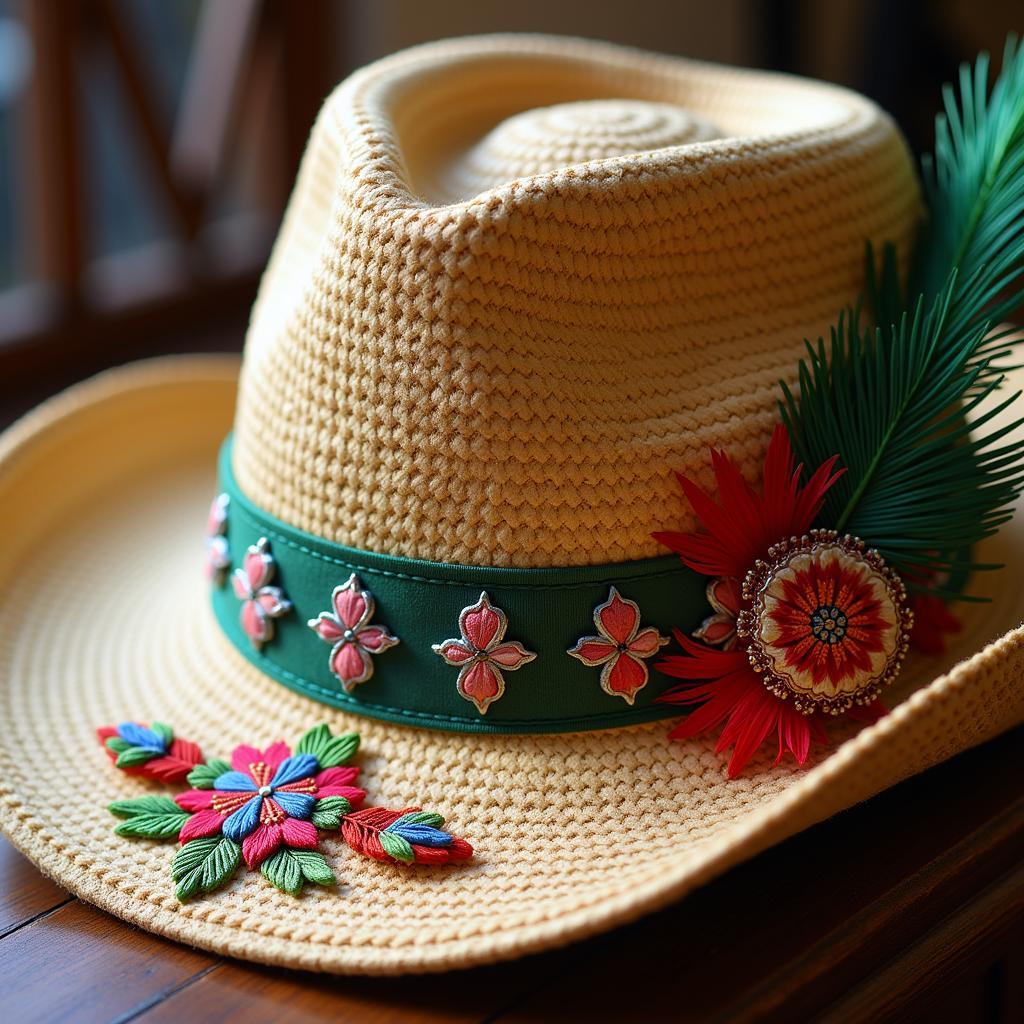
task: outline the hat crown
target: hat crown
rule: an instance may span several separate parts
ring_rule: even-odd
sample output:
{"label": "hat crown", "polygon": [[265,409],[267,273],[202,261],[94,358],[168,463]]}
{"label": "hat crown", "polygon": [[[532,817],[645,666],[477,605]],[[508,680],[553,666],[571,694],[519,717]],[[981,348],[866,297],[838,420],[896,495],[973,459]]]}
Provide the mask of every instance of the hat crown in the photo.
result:
{"label": "hat crown", "polygon": [[652,56],[604,44],[540,38],[497,37],[428,45],[372,65],[350,78],[328,100],[318,120],[251,320],[236,422],[234,466],[239,485],[258,505],[287,522],[332,541],[387,554],[479,565],[548,566],[610,562],[659,554],[650,532],[673,525],[689,529],[674,488],[673,469],[709,483],[707,446],[727,446],[753,478],[774,421],[778,379],[792,379],[805,337],[818,336],[861,289],[864,241],[907,243],[918,213],[917,189],[907,149],[889,119],[862,96],[821,84]]}
{"label": "hat crown", "polygon": [[447,202],[465,201],[487,190],[526,177],[545,174],[590,161],[632,155],[714,139],[722,134],[710,121],[679,106],[661,102],[620,98],[584,100],[524,111],[501,122],[454,162],[442,169],[442,174],[427,186],[432,195]]}

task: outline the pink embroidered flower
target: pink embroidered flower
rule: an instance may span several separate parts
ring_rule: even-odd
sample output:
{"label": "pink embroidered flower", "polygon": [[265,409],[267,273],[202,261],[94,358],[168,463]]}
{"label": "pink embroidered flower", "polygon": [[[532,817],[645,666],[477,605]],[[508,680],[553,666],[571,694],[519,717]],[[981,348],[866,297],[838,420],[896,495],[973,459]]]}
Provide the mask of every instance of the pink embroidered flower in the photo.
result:
{"label": "pink embroidered flower", "polygon": [[213,779],[213,789],[192,789],[173,798],[180,808],[193,814],[178,833],[180,842],[219,835],[241,844],[242,856],[249,869],[256,868],[283,845],[297,849],[314,850],[318,844],[317,829],[311,818],[318,801],[330,797],[343,797],[353,809],[365,798],[365,791],[352,785],[360,769],[349,766],[338,766],[321,770],[317,758],[308,752],[294,755],[284,742],[276,742],[264,751],[245,745],[237,747],[232,756],[230,769]]}
{"label": "pink embroidered flower", "polygon": [[230,499],[227,494],[222,493],[215,498],[211,504],[208,516],[205,541],[206,552],[205,571],[208,580],[216,586],[222,586],[230,563],[227,540],[224,535],[227,527],[228,511]]}
{"label": "pink embroidered flower", "polygon": [[480,714],[485,714],[492,703],[501,698],[505,690],[504,671],[514,671],[536,658],[536,654],[527,650],[518,642],[503,642],[507,626],[507,617],[502,610],[491,605],[487,593],[483,591],[477,603],[462,610],[459,617],[460,638],[447,640],[433,646],[433,650],[449,664],[460,668],[457,683],[458,693],[475,705]]}
{"label": "pink embroidered flower", "polygon": [[270,550],[269,540],[262,538],[256,544],[249,547],[242,568],[236,569],[232,577],[235,594],[242,603],[240,621],[242,628],[256,649],[261,650],[263,645],[274,637],[273,620],[286,614],[292,607],[281,588],[269,585],[275,574],[276,564]]}
{"label": "pink embroidered flower", "polygon": [[[296,894],[308,883],[332,887],[337,879],[321,853],[316,850],[318,832],[337,831],[355,852],[394,864],[438,865],[468,860],[474,853],[469,843],[444,829],[441,815],[414,807],[396,811],[381,807],[357,810],[366,793],[354,785],[360,769],[347,765],[359,748],[359,734],[334,735],[325,723],[306,731],[293,751],[280,741],[262,751],[247,745],[236,747],[230,764],[218,759],[203,761],[198,747],[185,741],[173,741],[195,754],[186,776],[192,789],[173,798],[151,794],[108,804],[109,811],[123,821],[115,828],[116,835],[155,839],[178,839],[181,844],[170,867],[178,899],[184,901],[228,883],[243,860],[285,893]],[[131,772],[144,760],[162,756],[173,735],[168,726],[128,724],[98,730],[109,752],[118,754],[118,767]],[[165,780],[181,777],[177,769],[159,774]]]}
{"label": "pink embroidered flower", "polygon": [[635,602],[621,597],[616,588],[611,586],[607,600],[594,610],[594,622],[599,635],[582,637],[567,653],[588,666],[602,666],[599,685],[609,695],[622,697],[628,704],[633,705],[636,694],[648,683],[649,671],[644,661],[669,642],[652,627],[640,629],[640,609]]}
{"label": "pink embroidered flower", "polygon": [[373,656],[399,644],[399,640],[383,626],[369,624],[375,613],[375,602],[371,593],[362,588],[356,575],[352,574],[346,583],[334,589],[331,600],[334,612],[321,612],[316,619],[309,620],[308,624],[323,640],[333,644],[329,658],[330,670],[340,681],[345,692],[350,694],[356,686],[370,679],[374,671]]}

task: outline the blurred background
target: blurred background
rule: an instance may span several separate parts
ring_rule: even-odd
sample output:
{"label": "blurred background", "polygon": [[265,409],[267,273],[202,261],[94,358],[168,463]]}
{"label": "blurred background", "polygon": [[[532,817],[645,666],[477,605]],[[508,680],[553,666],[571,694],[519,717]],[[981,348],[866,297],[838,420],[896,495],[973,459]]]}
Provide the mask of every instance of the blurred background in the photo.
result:
{"label": "blurred background", "polygon": [[7,421],[52,391],[104,367],[147,355],[176,351],[240,349],[248,313],[315,111],[330,88],[356,66],[406,46],[446,36],[495,31],[541,31],[585,35],[678,55],[809,75],[851,86],[874,98],[897,118],[915,151],[929,148],[942,83],[954,78],[958,64],[986,48],[999,55],[1006,32],[1024,27],[1021,0],[640,0],[610,4],[587,0],[517,0],[507,5],[445,0],[0,0],[0,420]]}

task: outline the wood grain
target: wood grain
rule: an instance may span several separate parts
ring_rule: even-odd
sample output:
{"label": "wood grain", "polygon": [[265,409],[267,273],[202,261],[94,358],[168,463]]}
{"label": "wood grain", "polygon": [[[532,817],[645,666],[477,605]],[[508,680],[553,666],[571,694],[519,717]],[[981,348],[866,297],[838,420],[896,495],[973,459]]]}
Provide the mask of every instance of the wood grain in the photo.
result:
{"label": "wood grain", "polygon": [[538,970],[533,964],[510,968],[487,968],[458,975],[400,979],[343,979],[228,963],[191,983],[142,1016],[146,1024],[178,1024],[182,1021],[215,1020],[224,1024],[253,1024],[254,1020],[286,1024],[320,1020],[357,1021],[361,1024],[468,1024],[494,1018],[503,1006],[503,999],[521,999],[526,991],[536,989]]}
{"label": "wood grain", "polygon": [[[963,984],[979,976],[976,966],[992,962],[1004,945],[1022,942],[1021,922],[1024,918],[1024,870],[1023,866],[1010,872],[925,935],[899,958],[889,963],[839,1000],[822,1020],[822,1024],[841,1024],[845,1020],[875,1017],[893,1020],[914,1018],[908,1010],[922,1007],[918,1001],[933,993],[930,1012],[938,1015],[949,998],[955,999]],[[1024,1007],[1019,1000],[1019,988],[1013,1000],[988,1006],[994,1018],[1009,1024],[1024,1020]],[[981,999],[989,1002],[990,991],[983,991]]]}
{"label": "wood grain", "polygon": [[40,915],[70,901],[71,897],[66,891],[43,875],[4,839],[0,836],[0,939]]}
{"label": "wood grain", "polygon": [[109,1021],[132,1014],[217,963],[217,959],[127,926],[95,908],[75,900],[4,938],[0,960],[0,990],[11,1021],[24,1022],[81,1021]]}

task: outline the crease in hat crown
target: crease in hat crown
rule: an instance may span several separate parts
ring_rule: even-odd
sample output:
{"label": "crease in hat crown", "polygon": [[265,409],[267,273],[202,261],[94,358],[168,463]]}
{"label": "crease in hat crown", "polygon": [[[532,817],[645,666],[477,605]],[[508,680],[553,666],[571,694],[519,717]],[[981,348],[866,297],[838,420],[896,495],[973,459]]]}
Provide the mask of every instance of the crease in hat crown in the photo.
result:
{"label": "crease in hat crown", "polygon": [[247,342],[234,437],[234,470],[239,486],[256,505],[298,529],[356,549],[441,562],[518,567],[600,564],[659,555],[650,533],[677,504],[673,469],[708,482],[707,445],[728,446],[752,478],[775,418],[776,382],[793,374],[805,337],[817,337],[862,287],[865,240],[908,244],[920,206],[909,153],[888,117],[867,100],[842,89],[778,75],[729,69],[597,43],[542,37],[500,36],[430,44],[374,64],[352,76],[329,97],[318,119],[257,301]]}

